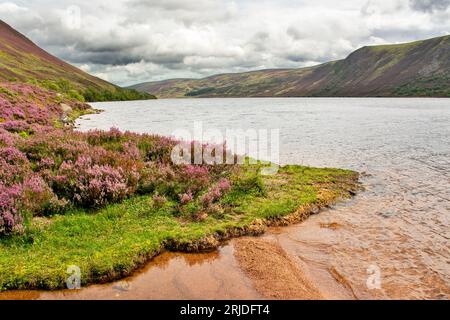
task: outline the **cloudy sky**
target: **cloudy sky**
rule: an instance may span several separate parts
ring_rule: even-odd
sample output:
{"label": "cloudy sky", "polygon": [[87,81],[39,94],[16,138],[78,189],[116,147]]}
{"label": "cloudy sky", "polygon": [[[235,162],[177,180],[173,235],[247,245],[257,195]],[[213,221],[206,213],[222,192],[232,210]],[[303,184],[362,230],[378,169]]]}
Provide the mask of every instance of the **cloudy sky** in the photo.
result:
{"label": "cloudy sky", "polygon": [[55,55],[80,67],[84,70],[120,85],[128,85],[141,82],[179,77],[201,77],[222,72],[235,72],[274,67],[302,67],[342,58],[363,45],[404,42],[450,34],[450,0],[213,0],[0,0],[0,18],[26,35],[39,45]]}

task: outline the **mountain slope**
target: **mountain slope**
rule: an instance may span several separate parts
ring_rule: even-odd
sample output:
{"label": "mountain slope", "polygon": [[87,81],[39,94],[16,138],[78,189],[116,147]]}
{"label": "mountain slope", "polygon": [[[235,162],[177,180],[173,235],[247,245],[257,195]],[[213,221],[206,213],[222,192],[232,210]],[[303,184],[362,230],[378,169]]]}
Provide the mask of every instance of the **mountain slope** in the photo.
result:
{"label": "mountain slope", "polygon": [[151,95],[139,93],[126,89],[120,88],[110,83],[90,75],[67,63],[51,55],[36,45],[30,40],[7,24],[0,20],[0,82],[15,82],[30,83],[65,94],[80,100],[96,101],[101,100],[115,100],[151,98]]}
{"label": "mountain slope", "polygon": [[404,44],[364,47],[350,54],[346,59],[327,63],[309,68],[264,70],[244,73],[218,75],[202,79],[178,79],[140,84],[129,87],[144,92],[151,92],[161,98],[198,97],[269,97],[326,96],[450,96],[450,35],[427,40]]}

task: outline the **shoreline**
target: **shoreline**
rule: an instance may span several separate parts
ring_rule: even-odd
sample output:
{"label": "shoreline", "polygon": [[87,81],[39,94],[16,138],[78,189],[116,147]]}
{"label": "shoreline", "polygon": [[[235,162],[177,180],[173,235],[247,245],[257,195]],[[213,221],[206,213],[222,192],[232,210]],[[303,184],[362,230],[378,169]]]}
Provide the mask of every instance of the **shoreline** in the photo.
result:
{"label": "shoreline", "polygon": [[[137,256],[133,260],[133,265],[130,269],[106,273],[90,279],[84,280],[82,289],[89,289],[90,285],[105,284],[124,279],[137,273],[158,256],[165,252],[198,253],[215,251],[227,241],[233,239],[249,236],[253,237],[264,235],[269,227],[286,226],[301,223],[307,219],[312,215],[320,213],[322,210],[354,196],[362,188],[359,178],[359,174],[353,173],[349,179],[339,186],[341,194],[332,196],[325,194],[319,197],[317,203],[304,205],[300,207],[295,211],[283,216],[264,219],[256,219],[245,225],[238,227],[231,227],[219,232],[210,233],[201,238],[189,241],[177,240],[173,240],[165,241],[159,248]],[[51,293],[64,288],[60,286],[52,288],[45,288],[39,286],[28,286],[16,289],[10,289],[0,292],[0,300],[4,299],[8,299],[8,295],[12,295],[28,291],[37,291],[44,290]]]}

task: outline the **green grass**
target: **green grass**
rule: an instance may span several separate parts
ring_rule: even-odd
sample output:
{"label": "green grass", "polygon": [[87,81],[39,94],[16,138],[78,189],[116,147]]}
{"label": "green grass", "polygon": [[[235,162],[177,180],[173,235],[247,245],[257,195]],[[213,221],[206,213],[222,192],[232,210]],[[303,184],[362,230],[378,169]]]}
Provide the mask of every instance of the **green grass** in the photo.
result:
{"label": "green grass", "polygon": [[428,97],[450,97],[450,89],[448,85],[450,78],[449,74],[441,74],[428,77],[423,77],[413,82],[405,84],[399,87],[394,90],[394,95],[402,97],[405,96]]}
{"label": "green grass", "polygon": [[0,88],[0,93],[6,94],[7,96],[11,98],[16,96],[17,94],[6,89],[7,88],[1,87]]}
{"label": "green grass", "polygon": [[84,88],[64,78],[60,78],[56,80],[39,80],[33,79],[28,82],[32,84],[61,94],[68,99],[74,99],[83,102],[93,102],[116,101],[146,100],[151,99],[155,99],[155,96],[147,93],[142,93],[135,90],[127,89],[111,86],[108,88],[100,88],[90,87]]}
{"label": "green grass", "polygon": [[196,90],[191,91],[185,94],[185,96],[189,97],[193,97],[198,96],[205,94],[212,93],[215,91],[215,88],[211,87],[206,87],[208,88],[203,88]]}
{"label": "green grass", "polygon": [[217,239],[229,233],[233,235],[247,234],[256,221],[286,217],[300,208],[310,205],[324,206],[335,202],[341,198],[350,196],[357,188],[357,174],[350,171],[335,169],[316,169],[297,166],[288,166],[281,169],[277,176],[263,176],[252,190],[244,185],[235,187],[222,201],[227,209],[220,214],[209,216],[204,222],[195,222],[185,219],[176,212],[175,203],[167,203],[164,208],[155,208],[151,196],[142,196],[131,198],[120,204],[112,205],[96,212],[75,211],[63,216],[57,216],[47,219],[35,219],[26,235],[0,239],[0,290],[17,289],[55,289],[64,287],[68,266],[75,265],[81,268],[83,285],[117,279],[128,275],[166,247],[170,249],[186,247],[215,235]]}

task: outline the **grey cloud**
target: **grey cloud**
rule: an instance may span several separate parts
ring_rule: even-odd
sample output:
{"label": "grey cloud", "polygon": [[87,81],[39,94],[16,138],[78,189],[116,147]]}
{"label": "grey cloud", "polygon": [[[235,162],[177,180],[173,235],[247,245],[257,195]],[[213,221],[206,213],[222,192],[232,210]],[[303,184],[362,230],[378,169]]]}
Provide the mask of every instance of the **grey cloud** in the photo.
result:
{"label": "grey cloud", "polygon": [[410,41],[411,38],[424,39],[430,37],[427,31],[419,28],[403,27],[405,28],[398,27],[396,28],[392,28],[388,30],[380,29],[381,28],[376,28],[372,30],[372,36],[382,39],[389,43],[406,42]]}
{"label": "grey cloud", "polygon": [[[172,0],[61,0],[57,2],[50,0],[31,1],[17,0],[0,0],[0,16],[45,49],[63,59],[81,66],[86,70],[121,85],[175,77],[200,77],[217,73],[238,72],[264,68],[298,67],[343,58],[359,46],[376,43],[409,41],[440,35],[450,29],[450,21],[447,14],[438,11],[448,7],[449,0],[431,1],[398,0],[394,1],[372,0],[361,10],[361,0],[343,0],[338,2],[330,0],[274,1],[236,0],[202,0],[196,1]],[[68,7],[75,4],[80,7],[82,14],[81,29],[68,29],[61,20]],[[410,18],[411,8],[425,13],[412,22]]]}
{"label": "grey cloud", "polygon": [[418,11],[427,12],[432,12],[436,11],[445,10],[449,7],[450,7],[450,0],[410,0],[410,4],[411,8]]}
{"label": "grey cloud", "polygon": [[303,39],[308,36],[303,32],[294,27],[289,27],[286,32],[287,32],[287,34],[295,40],[299,40]]}
{"label": "grey cloud", "polygon": [[311,60],[309,59],[308,59],[304,56],[300,55],[290,55],[286,56],[287,59],[294,62],[306,62]]}
{"label": "grey cloud", "polygon": [[134,58],[130,56],[122,55],[118,55],[117,53],[113,52],[92,53],[86,52],[88,53],[82,53],[81,55],[77,54],[69,56],[69,60],[75,63],[89,63],[101,65],[126,65],[139,62],[142,60],[139,58]]}
{"label": "grey cloud", "polygon": [[233,13],[232,6],[227,5],[227,2],[222,1],[208,0],[184,1],[186,0],[130,0],[126,2],[126,6],[130,13],[133,13],[126,19],[129,21],[148,22],[151,17],[155,17],[169,19],[174,19],[178,22],[187,26],[191,26],[195,24],[199,24],[207,22],[216,23],[222,21],[227,21],[233,17]]}
{"label": "grey cloud", "polygon": [[140,9],[142,8],[146,8],[154,10],[161,9],[170,11],[191,10],[201,10],[201,9],[205,10],[209,9],[214,6],[217,2],[210,0],[185,1],[173,0],[157,1],[159,0],[129,0],[127,4],[130,7],[136,7]]}
{"label": "grey cloud", "polygon": [[258,52],[263,52],[261,51],[267,50],[267,46],[270,46],[270,34],[266,32],[257,32],[252,36],[246,44],[247,48],[251,48],[250,50]]}

